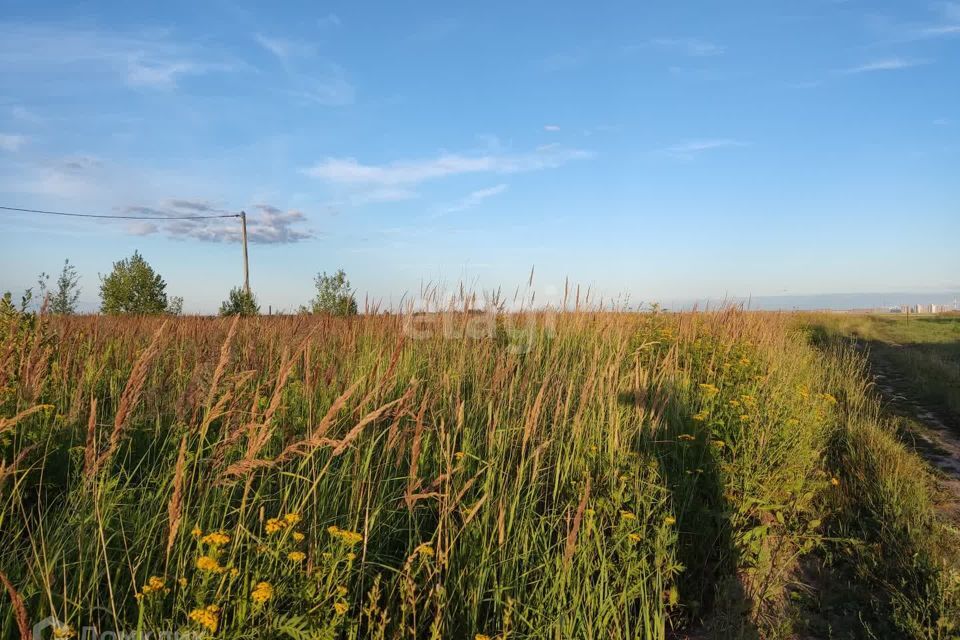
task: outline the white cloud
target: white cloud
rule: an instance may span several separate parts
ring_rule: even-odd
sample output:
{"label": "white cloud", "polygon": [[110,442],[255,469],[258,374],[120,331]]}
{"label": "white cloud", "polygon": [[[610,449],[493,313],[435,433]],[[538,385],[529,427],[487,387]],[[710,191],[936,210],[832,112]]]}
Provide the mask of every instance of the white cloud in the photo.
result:
{"label": "white cloud", "polygon": [[18,152],[22,146],[26,144],[27,140],[26,136],[15,134],[0,133],[0,150],[8,152]]}
{"label": "white cloud", "polygon": [[300,41],[278,37],[269,37],[258,33],[254,35],[254,40],[264,49],[281,60],[286,61],[294,57],[299,57],[312,55],[317,51],[314,45]]}
{"label": "white cloud", "polygon": [[411,189],[394,187],[385,187],[381,188],[374,188],[357,193],[350,197],[350,204],[359,205],[374,203],[395,202],[413,199],[419,197],[417,193]]}
{"label": "white cloud", "polygon": [[332,62],[318,57],[316,47],[310,43],[291,39],[265,36],[261,34],[255,34],[254,38],[260,46],[278,59],[284,70],[290,85],[286,93],[302,100],[328,106],[340,106],[350,104],[354,101],[355,90],[343,68]]}
{"label": "white cloud", "polygon": [[702,140],[695,140],[677,144],[663,149],[667,153],[679,157],[690,157],[708,151],[725,148],[738,147],[746,146],[745,142],[740,141],[733,139],[706,139]]}
{"label": "white cloud", "polygon": [[901,70],[925,64],[927,64],[927,61],[917,60],[912,60],[897,57],[873,61],[860,65],[841,70],[840,73],[847,74],[855,74],[875,72],[880,71]]}
{"label": "white cloud", "polygon": [[38,124],[43,122],[43,118],[25,107],[18,105],[12,107],[10,111],[11,117],[17,120],[31,124]]}
{"label": "white cloud", "polygon": [[560,126],[552,124],[548,124],[543,127],[544,131],[551,132],[557,132],[561,130]]}
{"label": "white cloud", "polygon": [[446,208],[443,212],[448,213],[461,211],[473,208],[481,204],[483,201],[503,193],[507,190],[508,185],[503,183],[487,188],[473,191],[456,203]]}
{"label": "white cloud", "polygon": [[623,49],[629,53],[642,48],[655,48],[694,57],[702,57],[719,55],[725,52],[725,47],[718,45],[714,43],[696,38],[669,38],[663,37],[650,40],[641,45],[629,45]]}
{"label": "white cloud", "polygon": [[108,76],[122,78],[129,86],[164,90],[176,87],[179,77],[237,69],[237,64],[223,55],[191,42],[178,42],[168,31],[158,30],[122,32],[56,25],[1,23],[0,28],[0,72],[12,76],[32,77],[43,74],[59,74],[64,81],[82,82],[87,85]]}
{"label": "white cloud", "polygon": [[558,167],[572,160],[588,158],[592,156],[589,151],[551,147],[543,150],[519,154],[489,154],[481,155],[443,154],[433,158],[396,162],[382,165],[362,164],[353,158],[328,158],[302,171],[307,175],[340,184],[379,186],[413,185],[430,180],[456,175],[480,173],[510,174]]}

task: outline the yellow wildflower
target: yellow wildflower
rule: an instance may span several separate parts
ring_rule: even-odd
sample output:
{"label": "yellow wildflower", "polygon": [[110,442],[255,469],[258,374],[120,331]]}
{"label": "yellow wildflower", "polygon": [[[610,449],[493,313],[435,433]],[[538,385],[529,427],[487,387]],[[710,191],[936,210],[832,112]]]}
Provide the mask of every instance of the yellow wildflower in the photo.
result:
{"label": "yellow wildflower", "polygon": [[342,601],[337,601],[339,602],[334,603],[333,607],[335,612],[338,616],[342,616],[349,610],[349,606],[346,602]]}
{"label": "yellow wildflower", "polygon": [[702,421],[706,420],[709,415],[708,411],[704,409],[699,412],[693,416],[693,420],[698,421]]}
{"label": "yellow wildflower", "polygon": [[827,393],[823,393],[825,394],[822,394],[823,399],[829,403],[827,404],[836,405],[838,402],[836,398],[836,397],[831,394]]}
{"label": "yellow wildflower", "polygon": [[474,635],[474,640],[491,640],[490,636],[486,634],[481,634],[479,633]]}
{"label": "yellow wildflower", "polygon": [[219,622],[219,608],[215,605],[210,605],[204,608],[195,608],[189,615],[190,619],[212,632],[216,632]]}
{"label": "yellow wildflower", "polygon": [[712,440],[710,443],[718,448],[722,448],[725,446],[725,442],[722,440],[717,439],[719,440]]}
{"label": "yellow wildflower", "polygon": [[708,383],[703,383],[698,386],[706,394],[708,398],[712,397],[716,395],[720,392],[719,388],[712,384]]}
{"label": "yellow wildflower", "polygon": [[293,551],[287,554],[288,559],[294,562],[298,563],[303,561],[307,557],[304,553],[300,551]]}
{"label": "yellow wildflower", "polygon": [[620,510],[621,519],[629,521],[632,520],[636,520],[636,515],[629,511]]}
{"label": "yellow wildflower", "polygon": [[198,537],[202,536],[203,533],[199,526],[195,526],[192,531],[191,533],[194,537]]}
{"label": "yellow wildflower", "polygon": [[636,543],[641,541],[642,537],[638,534],[634,533],[630,533],[627,537],[632,542]]}
{"label": "yellow wildflower", "polygon": [[748,421],[750,417],[748,414],[741,414],[738,418],[742,421]]}
{"label": "yellow wildflower", "polygon": [[682,434],[678,436],[678,440],[685,441],[691,441],[695,440],[695,436],[688,434]]}
{"label": "yellow wildflower", "polygon": [[66,639],[75,636],[75,632],[70,625],[62,624],[64,625],[58,625],[53,628],[53,638],[62,638]]}
{"label": "yellow wildflower", "polygon": [[458,461],[462,460],[465,456],[465,452],[459,451],[454,454],[455,459]]}
{"label": "yellow wildflower", "polygon": [[750,364],[750,360],[748,358],[744,357],[742,357],[739,362],[740,362],[740,364],[745,366]]}
{"label": "yellow wildflower", "polygon": [[221,573],[225,570],[214,557],[204,555],[199,557],[196,561],[196,568],[202,571]]}
{"label": "yellow wildflower", "polygon": [[268,582],[262,581],[264,582],[259,582],[251,593],[251,599],[258,604],[262,604],[271,598],[274,592],[273,586]]}
{"label": "yellow wildflower", "polygon": [[304,534],[300,532],[293,532],[292,536],[294,541],[297,542],[302,542],[305,538]]}
{"label": "yellow wildflower", "polygon": [[420,555],[430,557],[434,556],[435,552],[432,546],[428,543],[423,543],[414,549],[414,553]]}
{"label": "yellow wildflower", "polygon": [[187,579],[183,577],[182,577],[178,579],[178,582],[181,587],[186,587],[188,583]]}
{"label": "yellow wildflower", "polygon": [[205,536],[201,539],[201,542],[214,546],[221,546],[229,543],[230,539],[229,535],[222,531],[213,532]]}
{"label": "yellow wildflower", "polygon": [[356,554],[352,552],[351,552],[347,554],[347,560],[352,562],[356,558]]}
{"label": "yellow wildflower", "polygon": [[337,595],[342,597],[346,595],[348,592],[347,586],[339,585],[336,590]]}
{"label": "yellow wildflower", "polygon": [[362,534],[342,529],[332,524],[327,530],[330,535],[339,539],[351,546],[363,541],[363,537]]}
{"label": "yellow wildflower", "polygon": [[832,477],[830,481],[831,485],[835,486],[839,486],[840,482],[840,480],[838,478],[834,477]]}
{"label": "yellow wildflower", "polygon": [[239,575],[240,571],[236,568],[231,568],[230,571],[230,576],[234,578],[235,578]]}
{"label": "yellow wildflower", "polygon": [[265,527],[267,534],[273,534],[280,531],[286,527],[287,523],[283,520],[276,518],[271,518],[267,520]]}
{"label": "yellow wildflower", "polygon": [[300,522],[301,518],[300,514],[294,513],[287,513],[284,517],[284,521],[289,525],[295,525]]}
{"label": "yellow wildflower", "polygon": [[670,526],[675,525],[676,521],[675,517],[667,515],[664,519],[664,523],[666,526]]}
{"label": "yellow wildflower", "polygon": [[163,590],[165,586],[165,579],[157,576],[151,576],[142,590],[142,594],[146,595],[154,592]]}

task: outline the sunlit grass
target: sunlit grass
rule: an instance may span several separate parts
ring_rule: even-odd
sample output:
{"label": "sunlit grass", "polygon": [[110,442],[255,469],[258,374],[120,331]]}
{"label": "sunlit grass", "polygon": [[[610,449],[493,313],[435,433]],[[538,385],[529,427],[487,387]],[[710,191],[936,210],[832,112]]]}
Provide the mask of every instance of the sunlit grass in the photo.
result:
{"label": "sunlit grass", "polygon": [[[415,332],[401,316],[211,319],[5,318],[0,370],[0,447],[5,465],[0,473],[0,567],[32,623],[51,614],[71,629],[181,630],[227,638],[279,636],[335,638],[663,638],[670,630],[703,629],[721,637],[786,635],[805,613],[794,597],[805,561],[838,554],[867,568],[861,579],[877,588],[876,624],[921,637],[936,637],[956,623],[949,538],[931,509],[924,467],[890,437],[866,388],[861,359],[851,352],[823,353],[810,346],[793,317],[732,311],[678,315],[574,312],[517,316],[449,315],[449,331]],[[14,635],[20,620],[14,613],[0,618],[0,635]]]}

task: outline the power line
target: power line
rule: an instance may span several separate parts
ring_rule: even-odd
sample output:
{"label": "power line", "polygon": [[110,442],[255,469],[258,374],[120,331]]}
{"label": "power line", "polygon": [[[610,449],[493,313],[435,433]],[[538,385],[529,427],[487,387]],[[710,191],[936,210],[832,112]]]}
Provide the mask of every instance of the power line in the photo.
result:
{"label": "power line", "polygon": [[240,218],[241,214],[230,214],[199,216],[151,216],[117,215],[89,214],[27,209],[4,206],[0,206],[0,210],[29,213],[75,217],[109,219],[132,219],[155,220],[195,220],[229,218]]}

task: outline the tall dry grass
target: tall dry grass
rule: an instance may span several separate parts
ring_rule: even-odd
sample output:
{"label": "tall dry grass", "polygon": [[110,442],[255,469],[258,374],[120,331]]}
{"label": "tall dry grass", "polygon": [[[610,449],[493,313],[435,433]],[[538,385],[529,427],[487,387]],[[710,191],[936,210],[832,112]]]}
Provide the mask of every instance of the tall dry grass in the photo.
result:
{"label": "tall dry grass", "polygon": [[[687,630],[719,637],[770,637],[794,633],[811,614],[803,597],[807,564],[841,556],[853,567],[866,567],[866,556],[843,551],[861,544],[925,555],[925,572],[893,562],[861,577],[862,584],[884,585],[869,625],[930,638],[955,623],[954,594],[942,585],[947,571],[931,542],[947,540],[927,504],[922,470],[878,423],[858,360],[849,354],[825,354],[811,347],[790,316],[730,311],[676,315],[580,311],[557,314],[448,314],[428,332],[432,319],[382,315],[350,319],[295,317],[228,320],[79,317],[40,322],[6,319],[4,345],[12,344],[0,407],[11,419],[0,448],[12,472],[0,491],[0,567],[34,621],[54,614],[64,625],[145,632],[178,629],[230,638],[257,637],[508,638],[660,638]],[[0,633],[10,635],[20,622],[0,616]],[[888,520],[866,527],[864,513]]]}

